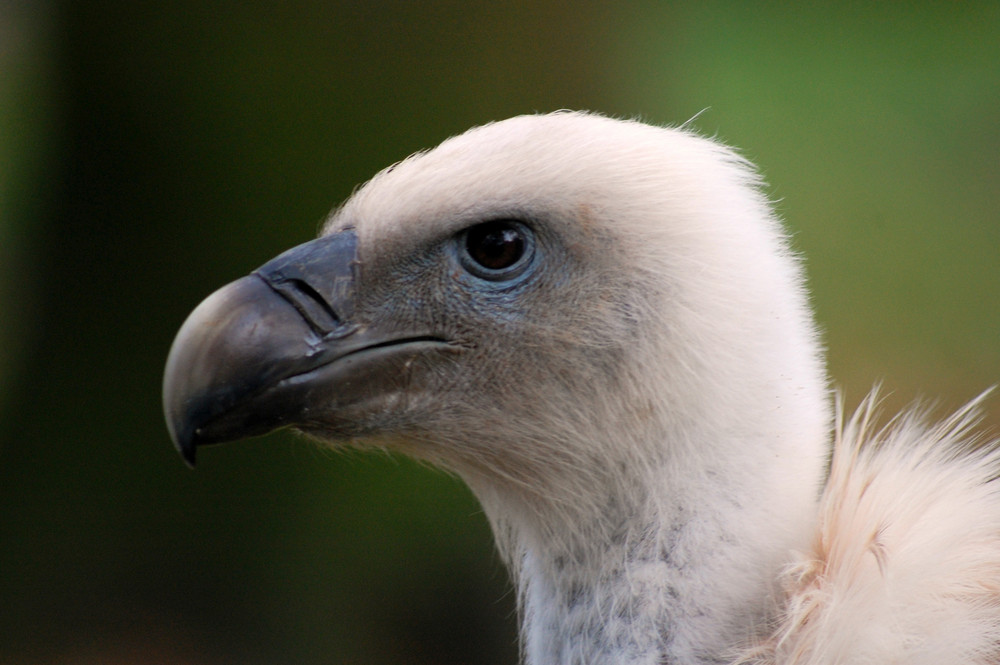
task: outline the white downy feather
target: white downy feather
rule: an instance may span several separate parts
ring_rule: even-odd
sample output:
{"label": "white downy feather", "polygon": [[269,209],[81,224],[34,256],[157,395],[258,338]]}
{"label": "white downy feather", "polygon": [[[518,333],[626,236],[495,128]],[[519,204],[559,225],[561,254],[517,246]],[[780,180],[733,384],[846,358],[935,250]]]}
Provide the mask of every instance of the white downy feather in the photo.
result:
{"label": "white downy feather", "polygon": [[983,665],[1000,663],[1000,482],[1000,441],[983,439],[972,430],[979,420],[978,409],[984,394],[939,424],[930,425],[917,409],[905,413],[873,432],[878,397],[873,392],[848,422],[838,422],[830,477],[821,502],[818,529],[811,550],[799,554],[783,576],[785,594],[780,623],[770,640],[743,655],[737,662],[758,665]]}

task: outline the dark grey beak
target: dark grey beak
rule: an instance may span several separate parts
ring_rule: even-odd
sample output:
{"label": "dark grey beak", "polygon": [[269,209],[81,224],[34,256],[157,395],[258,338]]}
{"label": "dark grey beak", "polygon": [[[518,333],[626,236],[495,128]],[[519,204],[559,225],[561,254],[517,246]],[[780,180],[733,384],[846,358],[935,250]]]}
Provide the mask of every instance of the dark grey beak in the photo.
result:
{"label": "dark grey beak", "polygon": [[164,410],[169,433],[185,461],[193,466],[197,446],[262,434],[287,425],[299,424],[307,419],[315,387],[307,378],[312,372],[373,342],[352,320],[354,313],[354,293],[359,265],[356,233],[350,229],[294,247],[261,267],[257,271],[214,292],[193,311],[177,334],[167,360],[163,385]]}

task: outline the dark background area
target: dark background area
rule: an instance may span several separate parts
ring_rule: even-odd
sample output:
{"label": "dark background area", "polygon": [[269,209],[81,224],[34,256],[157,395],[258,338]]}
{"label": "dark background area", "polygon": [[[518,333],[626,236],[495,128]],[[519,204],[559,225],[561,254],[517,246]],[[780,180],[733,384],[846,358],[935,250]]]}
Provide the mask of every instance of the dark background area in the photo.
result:
{"label": "dark background area", "polygon": [[[521,113],[576,107],[677,125],[700,113],[694,126],[737,146],[761,167],[807,265],[834,378],[853,406],[879,380],[890,390],[889,409],[921,397],[940,397],[942,409],[955,407],[1000,380],[1000,9],[996,2],[786,10],[779,3],[423,2],[67,2],[0,2],[0,662],[12,665],[62,663],[413,663],[514,663],[517,655],[514,598],[477,504],[460,482],[438,471],[386,455],[335,455],[287,433],[204,451],[197,472],[188,471],[170,445],[160,411],[160,379],[170,341],[187,314],[205,295],[314,233],[327,212],[378,169],[473,125]],[[987,424],[1000,425],[1000,399],[987,401]]]}

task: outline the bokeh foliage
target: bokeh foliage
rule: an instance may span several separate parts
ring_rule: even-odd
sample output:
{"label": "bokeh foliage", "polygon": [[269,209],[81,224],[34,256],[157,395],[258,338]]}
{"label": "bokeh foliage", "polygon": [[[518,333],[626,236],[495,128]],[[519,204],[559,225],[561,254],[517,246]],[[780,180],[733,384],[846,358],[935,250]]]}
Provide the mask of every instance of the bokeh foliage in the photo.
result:
{"label": "bokeh foliage", "polygon": [[[511,592],[476,502],[455,478],[385,454],[337,456],[286,434],[203,452],[198,472],[187,471],[171,448],[160,416],[159,378],[172,335],[199,299],[283,249],[311,237],[328,210],[379,168],[472,125],[520,113],[579,107],[677,125],[700,113],[693,125],[736,145],[760,165],[806,263],[835,381],[855,404],[874,381],[883,380],[894,407],[920,396],[938,396],[950,408],[1000,380],[1000,5],[995,2],[788,9],[779,3],[487,2],[145,2],[65,0],[61,3],[0,5],[0,629],[0,663],[513,663],[517,652]],[[1000,424],[1000,400],[991,399],[988,420]]]}

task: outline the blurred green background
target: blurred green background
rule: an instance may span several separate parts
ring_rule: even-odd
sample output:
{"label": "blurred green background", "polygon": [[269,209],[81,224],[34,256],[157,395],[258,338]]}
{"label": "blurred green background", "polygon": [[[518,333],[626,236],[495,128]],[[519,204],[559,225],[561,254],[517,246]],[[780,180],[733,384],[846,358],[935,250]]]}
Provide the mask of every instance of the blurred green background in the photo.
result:
{"label": "blurred green background", "polygon": [[[330,454],[285,433],[203,452],[197,472],[188,471],[170,446],[160,413],[160,374],[171,339],[186,315],[206,294],[315,233],[323,215],[377,169],[475,124],[527,112],[579,107],[675,125],[696,115],[699,130],[737,145],[761,167],[807,265],[834,378],[854,405],[875,381],[884,380],[893,408],[920,396],[941,397],[942,409],[956,406],[1000,379],[1000,3],[845,4],[836,10],[784,9],[786,3],[486,2],[237,2],[7,1],[0,8],[0,662],[9,665],[63,663],[413,663],[514,663],[517,654],[513,596],[475,501],[456,479],[398,458]],[[1000,425],[1000,398],[988,401],[988,423]]]}

